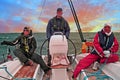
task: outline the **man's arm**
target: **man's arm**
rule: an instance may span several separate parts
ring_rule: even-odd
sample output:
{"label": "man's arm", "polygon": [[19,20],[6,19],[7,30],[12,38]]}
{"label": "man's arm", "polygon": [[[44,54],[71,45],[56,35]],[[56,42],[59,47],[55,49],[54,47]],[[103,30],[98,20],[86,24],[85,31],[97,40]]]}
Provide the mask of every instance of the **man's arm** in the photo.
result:
{"label": "man's arm", "polygon": [[70,29],[69,25],[67,21],[65,21],[66,25],[65,23],[66,28],[65,26],[66,30],[65,28],[65,34],[68,39],[70,33]]}
{"label": "man's arm", "polygon": [[32,39],[31,46],[32,44],[31,48],[32,47],[29,53],[32,54],[33,54],[35,50],[37,47],[36,41],[34,37]]}
{"label": "man's arm", "polygon": [[94,38],[93,44],[94,48],[98,54],[99,56],[103,57],[104,55],[103,50],[100,45],[99,40],[99,38],[98,33],[97,33]]}
{"label": "man's arm", "polygon": [[52,34],[51,33],[51,27],[53,27],[51,24],[51,19],[48,23],[46,31],[47,38],[50,38]]}
{"label": "man's arm", "polygon": [[20,36],[15,39],[16,40],[10,41],[5,41],[1,42],[1,45],[8,45],[13,46],[17,44],[18,44],[20,37]]}
{"label": "man's arm", "polygon": [[114,41],[113,46],[109,49],[111,52],[112,53],[116,53],[117,52],[119,48],[119,44],[116,38],[117,37],[114,37]]}

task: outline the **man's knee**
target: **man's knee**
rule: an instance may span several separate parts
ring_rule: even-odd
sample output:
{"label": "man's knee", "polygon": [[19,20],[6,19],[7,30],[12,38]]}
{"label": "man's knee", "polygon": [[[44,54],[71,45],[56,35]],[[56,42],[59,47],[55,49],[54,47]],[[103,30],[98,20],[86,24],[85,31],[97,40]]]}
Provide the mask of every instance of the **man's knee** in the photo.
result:
{"label": "man's knee", "polygon": [[38,55],[35,53],[31,55],[31,58],[36,58]]}
{"label": "man's knee", "polygon": [[112,57],[114,58],[112,58],[115,62],[119,60],[119,56],[117,54],[113,54]]}
{"label": "man's knee", "polygon": [[42,58],[42,57],[35,53],[34,52],[31,56],[32,61],[33,60],[37,60]]}
{"label": "man's knee", "polygon": [[17,50],[18,51],[16,48],[15,50],[13,50],[14,55],[16,56],[18,54]]}

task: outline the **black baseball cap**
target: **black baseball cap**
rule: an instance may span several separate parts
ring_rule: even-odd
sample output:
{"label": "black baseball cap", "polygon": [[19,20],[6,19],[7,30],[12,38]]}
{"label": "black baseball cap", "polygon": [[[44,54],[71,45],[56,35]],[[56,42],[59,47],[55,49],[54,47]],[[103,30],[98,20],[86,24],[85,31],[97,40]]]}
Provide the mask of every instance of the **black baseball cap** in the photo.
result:
{"label": "black baseball cap", "polygon": [[28,30],[26,31],[30,31],[30,27],[24,27],[23,31]]}
{"label": "black baseball cap", "polygon": [[62,8],[57,8],[57,11],[62,11]]}

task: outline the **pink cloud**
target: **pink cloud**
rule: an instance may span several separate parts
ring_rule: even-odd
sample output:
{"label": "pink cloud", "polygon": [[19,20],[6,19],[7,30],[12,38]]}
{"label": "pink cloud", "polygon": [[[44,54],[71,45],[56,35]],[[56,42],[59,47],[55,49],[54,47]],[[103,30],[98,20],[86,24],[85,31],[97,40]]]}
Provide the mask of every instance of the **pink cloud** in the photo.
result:
{"label": "pink cloud", "polygon": [[9,28],[8,25],[6,25],[4,21],[0,20],[0,33],[9,32]]}

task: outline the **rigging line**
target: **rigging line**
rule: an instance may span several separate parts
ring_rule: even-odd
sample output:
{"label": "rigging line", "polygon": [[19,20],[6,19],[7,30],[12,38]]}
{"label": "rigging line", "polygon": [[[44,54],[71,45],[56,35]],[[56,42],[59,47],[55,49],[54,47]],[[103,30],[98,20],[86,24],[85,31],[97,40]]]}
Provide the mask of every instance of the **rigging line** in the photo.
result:
{"label": "rigging line", "polygon": [[[84,9],[84,11],[87,11],[85,12],[84,13],[84,20],[85,22],[88,18],[87,13],[89,12],[88,9],[89,6],[87,5]],[[85,4],[85,1],[84,2]],[[88,28],[88,25],[87,26]]]}
{"label": "rigging line", "polygon": [[7,80],[11,80],[10,79],[6,78],[7,77],[0,76],[2,78]]}
{"label": "rigging line", "polygon": [[77,26],[80,37],[82,42],[85,42],[81,29],[79,23],[75,10],[73,4],[71,0],[68,0],[68,2],[70,6],[74,19]]}
{"label": "rigging line", "polygon": [[[58,5],[61,7],[64,5],[60,4]],[[62,3],[60,2],[62,1],[58,0],[58,3]]]}
{"label": "rigging line", "polygon": [[70,6],[73,16],[74,20],[75,20],[76,25],[78,25],[76,20],[75,15],[73,11],[73,9],[70,3],[69,2]]}
{"label": "rigging line", "polygon": [[75,9],[74,8],[73,3],[71,1],[71,5],[74,16],[78,27],[79,25],[79,21],[76,19],[78,19],[76,13]]}
{"label": "rigging line", "polygon": [[[79,0],[75,0],[77,1],[77,11],[79,8],[79,4],[80,6]],[[79,15],[78,14],[78,16],[79,16]]]}
{"label": "rigging line", "polygon": [[[73,9],[70,2],[69,3],[75,21],[75,23],[78,23],[76,22],[75,14],[74,15]],[[76,25],[77,25],[77,24]]]}
{"label": "rigging line", "polygon": [[[40,20],[42,13],[46,3],[46,0],[43,0],[41,6],[41,10],[39,15],[38,18]],[[39,22],[38,22],[34,25],[38,26]]]}
{"label": "rigging line", "polygon": [[[81,29],[77,26],[79,26],[75,13],[74,9],[71,2],[69,0],[69,2],[71,9],[72,13],[76,23],[78,30]],[[80,35],[80,37],[81,37],[81,36]]]}
{"label": "rigging line", "polygon": [[77,23],[76,23],[78,28],[80,37],[81,37],[81,41],[84,42],[85,42],[82,32],[80,26],[77,15],[76,16],[76,12],[73,5],[72,0],[71,2],[71,6],[72,6],[75,17]]}
{"label": "rigging line", "polygon": [[40,16],[41,18],[42,12],[45,6],[46,0],[43,0],[43,3],[41,9]]}
{"label": "rigging line", "polygon": [[[71,1],[71,5],[74,16],[77,24],[78,27],[79,25],[79,21],[78,21],[76,13],[73,5]],[[80,29],[79,26],[78,28]]]}

